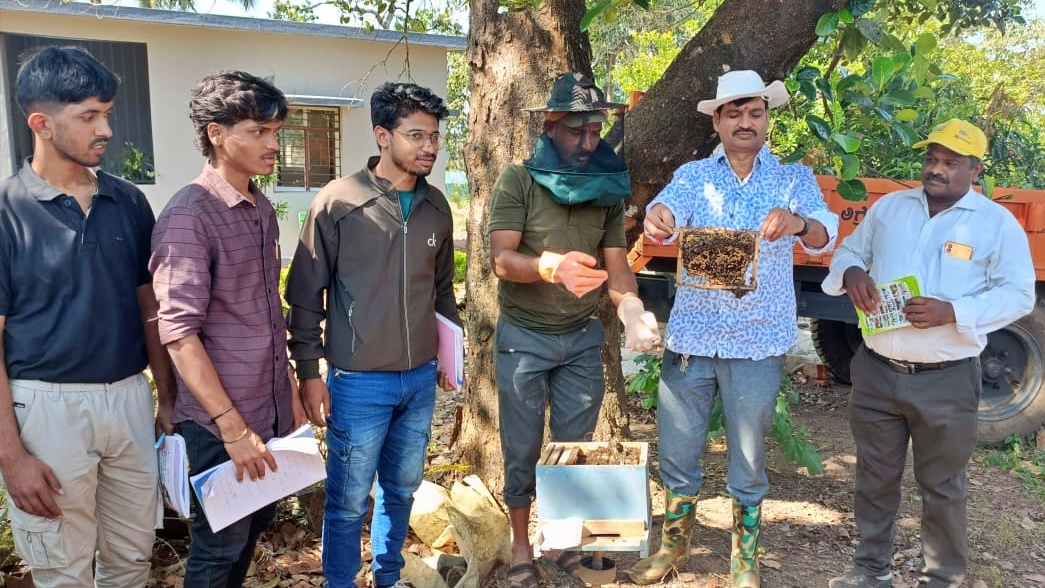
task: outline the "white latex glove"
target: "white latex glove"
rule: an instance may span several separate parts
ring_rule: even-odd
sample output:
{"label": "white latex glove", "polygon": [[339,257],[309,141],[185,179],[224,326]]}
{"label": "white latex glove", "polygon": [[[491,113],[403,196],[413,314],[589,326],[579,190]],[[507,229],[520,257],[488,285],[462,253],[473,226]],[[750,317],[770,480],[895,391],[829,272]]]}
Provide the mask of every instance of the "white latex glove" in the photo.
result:
{"label": "white latex glove", "polygon": [[538,267],[541,278],[546,282],[563,284],[567,290],[579,298],[600,287],[608,279],[608,271],[596,269],[597,261],[593,256],[577,251],[572,251],[562,254],[544,251],[538,261]]}
{"label": "white latex glove", "polygon": [[617,309],[617,313],[625,329],[626,348],[631,351],[640,352],[648,351],[661,344],[657,321],[653,313],[646,311],[641,300],[635,297],[629,296],[622,301]]}

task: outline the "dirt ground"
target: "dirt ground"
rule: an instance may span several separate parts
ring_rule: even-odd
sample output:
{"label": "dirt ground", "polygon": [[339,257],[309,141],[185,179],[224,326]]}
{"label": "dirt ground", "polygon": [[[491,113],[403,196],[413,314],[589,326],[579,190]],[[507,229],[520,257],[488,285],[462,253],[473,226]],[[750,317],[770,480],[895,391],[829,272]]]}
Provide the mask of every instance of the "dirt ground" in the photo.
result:
{"label": "dirt ground", "polygon": [[[795,424],[808,430],[827,467],[823,475],[811,476],[785,461],[778,450],[771,449],[769,471],[771,486],[764,510],[762,571],[765,586],[775,588],[820,588],[850,565],[856,534],[851,509],[855,457],[846,415],[848,387],[836,383],[822,388],[797,376],[800,401],[793,409]],[[1022,489],[1018,475],[985,464],[985,453],[977,452],[970,467],[970,572],[963,588],[1045,588],[1045,500]],[[713,443],[705,457],[705,483],[689,560],[682,570],[656,587],[729,588],[730,503],[725,491],[725,446]],[[283,508],[281,520],[263,538],[255,554],[256,563],[245,586],[253,588],[323,586],[318,540],[299,509]],[[921,561],[919,535],[920,501],[912,475],[908,471],[894,545],[894,587],[914,588]],[[175,536],[157,542],[151,588],[181,588],[186,541]],[[656,463],[656,429],[652,414],[636,408],[632,427],[635,440],[651,442],[651,478],[654,516],[650,547],[657,549],[663,506]],[[453,426],[457,398],[440,393],[434,423],[431,465],[452,465],[452,457],[444,450]],[[542,588],[580,587],[551,563],[542,564]],[[638,559],[636,552],[605,553],[617,564],[616,588],[632,588],[624,571]],[[483,583],[483,588],[506,588],[504,565],[496,567]],[[8,586],[18,586],[18,582],[7,579]],[[424,555],[424,545],[413,546]]]}
{"label": "dirt ground", "polygon": [[[846,412],[849,387],[837,383],[821,388],[811,382],[796,382],[801,400],[793,409],[796,424],[806,428],[824,460],[826,472],[812,477],[784,460],[779,451],[771,450],[769,472],[771,488],[764,507],[762,575],[764,586],[776,588],[826,588],[829,579],[849,568],[857,536],[852,514],[852,495],[855,455]],[[1045,502],[1021,490],[1018,476],[983,464],[983,453],[978,451],[970,467],[970,497],[969,520],[970,572],[963,586],[969,588],[1022,588],[1045,587]],[[729,563],[731,510],[725,487],[726,459],[723,444],[710,446],[705,459],[705,482],[689,560],[677,576],[668,578],[657,587],[729,588]],[[894,588],[915,588],[921,562],[919,534],[920,498],[908,466],[894,548]],[[652,415],[639,413],[633,426],[634,440],[657,442]],[[650,540],[653,548],[658,547],[664,500],[656,490],[653,494],[654,530]],[[547,577],[542,587],[561,587],[570,584],[553,564],[543,564]],[[639,559],[634,552],[607,553],[621,571]],[[484,588],[505,588],[503,566],[486,583]],[[617,572],[617,588],[634,587],[623,571]],[[659,483],[655,458],[651,463],[651,479]]]}

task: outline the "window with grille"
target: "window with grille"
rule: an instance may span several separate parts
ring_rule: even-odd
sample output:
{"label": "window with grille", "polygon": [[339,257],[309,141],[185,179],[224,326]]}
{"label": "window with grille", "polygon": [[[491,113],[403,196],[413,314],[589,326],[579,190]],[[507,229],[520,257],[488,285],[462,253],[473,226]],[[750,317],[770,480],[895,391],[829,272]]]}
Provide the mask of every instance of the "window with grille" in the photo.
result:
{"label": "window with grille", "polygon": [[281,157],[279,165],[277,186],[283,188],[302,188],[308,190],[317,190],[330,181],[340,176],[341,145],[340,128],[340,112],[337,108],[291,106],[280,132]]}

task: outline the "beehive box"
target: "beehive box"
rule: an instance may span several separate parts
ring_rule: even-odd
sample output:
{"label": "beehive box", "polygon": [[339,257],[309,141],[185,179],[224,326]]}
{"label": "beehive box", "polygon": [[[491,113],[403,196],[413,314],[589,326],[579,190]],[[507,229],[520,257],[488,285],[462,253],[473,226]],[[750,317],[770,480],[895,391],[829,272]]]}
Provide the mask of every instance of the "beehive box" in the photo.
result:
{"label": "beehive box", "polygon": [[536,468],[536,484],[538,523],[574,518],[583,520],[582,540],[578,549],[585,551],[639,551],[642,558],[649,554],[650,506],[648,475],[648,444],[643,442],[627,442],[619,444],[627,456],[637,455],[637,463],[619,462],[596,465],[584,464],[585,457],[597,454],[604,456],[611,448],[607,442],[554,442],[547,445]]}

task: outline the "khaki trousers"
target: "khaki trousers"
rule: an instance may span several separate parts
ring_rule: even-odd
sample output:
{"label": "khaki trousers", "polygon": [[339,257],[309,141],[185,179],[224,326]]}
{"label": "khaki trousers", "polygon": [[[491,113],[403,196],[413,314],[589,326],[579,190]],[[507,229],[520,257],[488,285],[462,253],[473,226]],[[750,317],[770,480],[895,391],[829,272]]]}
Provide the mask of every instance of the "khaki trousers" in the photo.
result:
{"label": "khaki trousers", "polygon": [[8,500],[8,512],[18,554],[31,566],[35,586],[39,588],[136,588],[144,586],[148,580],[155,529],[162,520],[162,507],[159,496],[152,395],[147,381],[141,374],[110,384],[58,384],[39,381],[11,380],[11,389],[21,440],[26,450],[53,469],[65,493],[54,497],[64,516],[52,520],[25,513]]}

